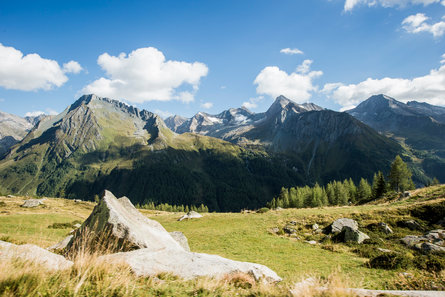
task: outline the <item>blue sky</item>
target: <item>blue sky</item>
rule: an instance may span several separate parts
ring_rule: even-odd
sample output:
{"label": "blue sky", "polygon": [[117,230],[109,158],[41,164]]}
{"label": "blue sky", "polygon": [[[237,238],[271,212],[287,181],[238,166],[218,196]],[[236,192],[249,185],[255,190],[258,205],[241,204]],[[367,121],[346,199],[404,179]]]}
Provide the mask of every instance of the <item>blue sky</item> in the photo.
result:
{"label": "blue sky", "polygon": [[129,103],[164,115],[175,114],[190,116],[199,111],[217,113],[227,108],[245,106],[256,112],[265,111],[277,94],[283,94],[299,103],[309,101],[334,110],[344,110],[377,93],[385,93],[402,101],[417,100],[445,106],[445,0],[237,0],[215,1],[211,0],[115,1],[0,1],[0,110],[22,116],[30,112],[60,112],[83,93],[91,92],[117,99],[123,99]]}

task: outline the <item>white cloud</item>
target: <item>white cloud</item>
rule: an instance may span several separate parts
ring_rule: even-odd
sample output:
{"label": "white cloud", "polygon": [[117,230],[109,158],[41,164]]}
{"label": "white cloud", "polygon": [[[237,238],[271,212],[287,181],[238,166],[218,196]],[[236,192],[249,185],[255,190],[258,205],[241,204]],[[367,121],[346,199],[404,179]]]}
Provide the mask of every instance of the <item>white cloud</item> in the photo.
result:
{"label": "white cloud", "polygon": [[437,3],[440,3],[445,6],[445,0],[346,0],[344,6],[344,11],[351,11],[355,7],[362,4],[370,7],[379,5],[385,7],[393,7],[397,6],[400,7],[404,7],[408,5],[422,5],[426,6]]}
{"label": "white cloud", "polygon": [[[208,72],[208,68],[205,64],[198,62],[190,63],[178,61],[166,61],[165,57],[162,52],[152,47],[136,49],[129,54],[122,53],[118,56],[112,56],[107,53],[100,55],[98,59],[98,63],[105,72],[107,77],[102,77],[88,85],[82,91],[85,93],[92,93],[102,96],[120,99],[123,98],[131,102],[141,103],[146,101],[157,100],[161,101],[178,100],[185,102],[189,102],[194,100],[194,94],[198,89],[201,78],[206,76]],[[185,91],[179,92],[177,89],[186,85],[192,86],[192,91]]]}
{"label": "white cloud", "polygon": [[411,15],[404,19],[402,23],[403,28],[409,33],[413,33],[427,32],[433,34],[434,37],[439,37],[445,34],[445,21],[441,21],[436,23],[431,24],[425,23],[429,18],[425,14],[421,13],[417,13],[416,15]]}
{"label": "white cloud", "polygon": [[25,117],[37,117],[37,116],[45,114],[45,112],[41,111],[31,111],[33,112],[29,112],[25,113]]}
{"label": "white cloud", "polygon": [[411,79],[401,78],[391,78],[387,77],[380,79],[369,78],[356,84],[331,83],[325,85],[322,91],[324,93],[343,107],[354,106],[373,95],[378,94],[384,94],[393,97],[398,100],[403,101],[415,100],[425,102],[432,104],[445,106],[445,65],[441,65],[438,69],[434,69],[425,75]]}
{"label": "white cloud", "polygon": [[83,69],[79,63],[75,61],[70,61],[67,63],[63,64],[63,69],[65,73],[72,73],[76,74],[80,73]]}
{"label": "white cloud", "polygon": [[[68,72],[60,67],[57,61],[43,58],[36,53],[25,55],[20,51],[12,47],[3,46],[0,42],[0,86],[9,89],[28,91],[33,91],[41,89],[46,90],[62,86],[69,78],[64,74]],[[76,61],[71,61],[66,64],[69,69],[73,70],[74,65],[81,67]]]}
{"label": "white cloud", "polygon": [[201,106],[201,107],[205,109],[209,109],[213,107],[213,103],[209,102],[204,102],[206,103],[202,103]]}
{"label": "white cloud", "polygon": [[[444,54],[441,56],[443,60],[440,61],[441,64],[444,64],[445,62],[445,54]],[[445,1],[445,0],[444,0],[444,1]]]}
{"label": "white cloud", "polygon": [[248,101],[244,102],[243,101],[242,107],[249,109],[254,109],[258,107],[258,102],[262,101],[265,98],[262,96],[258,96],[260,97],[250,98]]}
{"label": "white cloud", "polygon": [[307,100],[311,98],[311,93],[317,90],[317,87],[313,85],[313,80],[323,74],[321,71],[310,71],[310,65],[312,61],[308,63],[309,60],[305,60],[297,69],[297,71],[289,74],[281,70],[276,66],[270,66],[266,67],[259,73],[254,82],[257,86],[256,91],[259,94],[263,94],[268,95],[274,98],[283,95],[293,100],[298,103],[306,102]]}
{"label": "white cloud", "polygon": [[280,53],[291,55],[302,54],[304,54],[303,51],[300,50],[296,48],[290,49],[292,48],[285,48],[280,50]]}
{"label": "white cloud", "polygon": [[160,116],[162,117],[160,118],[164,118],[164,119],[173,115],[173,114],[167,111],[164,111],[162,110],[157,109],[153,112],[156,114]]}

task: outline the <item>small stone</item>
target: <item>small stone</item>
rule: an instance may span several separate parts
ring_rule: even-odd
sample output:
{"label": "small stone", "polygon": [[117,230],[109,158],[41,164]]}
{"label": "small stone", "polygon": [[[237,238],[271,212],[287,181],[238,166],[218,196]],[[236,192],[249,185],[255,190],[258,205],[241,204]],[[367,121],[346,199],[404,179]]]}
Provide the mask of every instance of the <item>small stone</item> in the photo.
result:
{"label": "small stone", "polygon": [[386,234],[392,234],[393,232],[393,230],[385,223],[382,222],[378,224],[378,226],[382,232],[383,231]]}
{"label": "small stone", "polygon": [[408,235],[401,239],[402,243],[403,243],[409,247],[413,247],[414,246],[423,240],[425,240],[422,237],[413,235]]}
{"label": "small stone", "polygon": [[393,251],[388,249],[381,248],[377,248],[378,251],[385,253],[393,253]]}
{"label": "small stone", "polygon": [[15,198],[15,196],[13,195],[7,195],[7,198]]}
{"label": "small stone", "polygon": [[275,234],[279,233],[280,229],[277,227],[275,227],[271,229],[271,232]]}
{"label": "small stone", "polygon": [[77,229],[81,227],[81,224],[77,223],[72,226]]}
{"label": "small stone", "polygon": [[285,226],[283,229],[284,232],[288,234],[295,234],[298,232],[293,228],[291,227],[293,226]]}
{"label": "small stone", "polygon": [[415,248],[421,251],[422,253],[427,254],[434,254],[445,253],[445,248],[431,243],[426,242],[424,243],[423,243],[415,245]]}
{"label": "small stone", "polygon": [[314,230],[318,230],[319,229],[319,225],[315,223],[315,224],[312,225],[312,229]]}
{"label": "small stone", "polygon": [[297,223],[296,221],[290,221],[288,224],[295,226]]}
{"label": "small stone", "polygon": [[307,243],[311,245],[315,245],[318,243],[316,241],[312,240],[310,241],[305,241],[305,243]]}
{"label": "small stone", "polygon": [[403,227],[405,227],[409,229],[414,231],[415,230],[421,230],[423,229],[419,223],[414,220],[409,220],[405,221],[399,222],[399,225]]}
{"label": "small stone", "polygon": [[78,199],[74,199],[74,202],[77,203],[84,202],[82,200]]}

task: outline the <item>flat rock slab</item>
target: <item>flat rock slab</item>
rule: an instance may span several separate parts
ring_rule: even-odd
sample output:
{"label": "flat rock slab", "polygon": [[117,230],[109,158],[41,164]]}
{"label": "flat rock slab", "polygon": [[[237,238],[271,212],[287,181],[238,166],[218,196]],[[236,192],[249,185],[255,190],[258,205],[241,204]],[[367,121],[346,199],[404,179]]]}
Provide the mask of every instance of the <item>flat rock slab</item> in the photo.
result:
{"label": "flat rock slab", "polygon": [[174,250],[162,250],[153,252],[149,249],[142,249],[133,251],[102,256],[99,259],[107,262],[124,263],[130,266],[133,272],[139,276],[155,276],[161,273],[171,273],[185,279],[190,279],[198,277],[205,277],[221,278],[229,274],[239,272],[250,274],[257,280],[264,280],[268,282],[278,282],[282,280],[274,271],[263,265],[253,263],[234,261],[215,255],[196,253]]}
{"label": "flat rock slab", "polygon": [[52,253],[46,250],[35,245],[28,244],[22,245],[17,245],[1,241],[0,242],[0,259],[5,260],[20,259],[24,261],[30,261],[43,266],[50,270],[60,270],[69,269],[74,263],[64,258],[63,256]]}
{"label": "flat rock slab", "polygon": [[191,211],[189,212],[177,220],[180,221],[187,219],[191,219],[202,218],[203,216],[195,211]]}
{"label": "flat rock slab", "polygon": [[82,225],[80,228],[75,231],[72,238],[67,247],[67,254],[70,255],[81,249],[88,249],[92,251],[121,252],[129,251],[137,249],[148,249],[154,252],[165,249],[182,251],[184,250],[178,242],[163,228],[161,224],[153,220],[148,219],[136,209],[127,197],[123,197],[118,199],[110,192],[105,190],[98,205],[96,205],[91,214]]}
{"label": "flat rock slab", "polygon": [[445,297],[445,292],[443,291],[408,291],[386,290],[376,290],[356,289],[349,289],[349,291],[359,296],[368,297],[376,297],[384,295],[382,294],[389,295],[399,296],[414,297]]}
{"label": "flat rock slab", "polygon": [[42,200],[40,199],[27,199],[29,200],[25,200],[21,207],[28,208],[34,208],[44,204]]}

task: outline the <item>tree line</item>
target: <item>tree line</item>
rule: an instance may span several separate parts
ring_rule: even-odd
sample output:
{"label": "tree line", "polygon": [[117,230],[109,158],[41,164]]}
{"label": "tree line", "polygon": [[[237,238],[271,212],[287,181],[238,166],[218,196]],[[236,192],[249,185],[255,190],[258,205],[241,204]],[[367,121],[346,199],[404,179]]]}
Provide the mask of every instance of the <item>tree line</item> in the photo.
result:
{"label": "tree line", "polygon": [[210,212],[209,211],[208,207],[203,204],[199,206],[191,205],[192,206],[184,205],[171,205],[167,203],[156,204],[153,202],[149,202],[149,203],[141,205],[137,203],[135,207],[140,209],[155,210],[171,212],[184,212],[188,213],[190,211],[194,211],[202,213]]}
{"label": "tree line", "polygon": [[321,186],[317,183],[312,187],[307,186],[303,187],[282,188],[279,196],[274,198],[266,205],[270,208],[302,208],[343,205],[356,204],[364,203],[369,201],[383,197],[388,192],[402,192],[415,188],[412,178],[412,173],[400,156],[396,156],[395,160],[392,162],[390,172],[387,177],[380,171],[374,174],[372,184],[362,177],[357,186],[351,178],[343,181],[332,181],[325,186]]}

